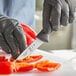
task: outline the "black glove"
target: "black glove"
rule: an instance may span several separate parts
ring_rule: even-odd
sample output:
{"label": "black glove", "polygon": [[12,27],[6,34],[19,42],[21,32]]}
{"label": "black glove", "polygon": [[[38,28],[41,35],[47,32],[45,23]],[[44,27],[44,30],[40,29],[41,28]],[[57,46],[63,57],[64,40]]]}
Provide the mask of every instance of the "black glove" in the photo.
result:
{"label": "black glove", "polygon": [[76,2],[76,0],[44,0],[43,11],[43,32],[47,33],[46,34],[51,32],[52,31],[57,31],[60,24],[61,25],[65,26],[69,23],[72,23],[74,19],[74,14]]}
{"label": "black glove", "polygon": [[17,20],[9,18],[10,17],[7,17],[0,15],[0,45],[2,49],[6,52],[11,54],[14,59],[15,57],[15,60],[18,56],[18,48],[20,51],[20,53],[25,50],[27,46],[26,43],[26,38],[23,30],[21,26]]}

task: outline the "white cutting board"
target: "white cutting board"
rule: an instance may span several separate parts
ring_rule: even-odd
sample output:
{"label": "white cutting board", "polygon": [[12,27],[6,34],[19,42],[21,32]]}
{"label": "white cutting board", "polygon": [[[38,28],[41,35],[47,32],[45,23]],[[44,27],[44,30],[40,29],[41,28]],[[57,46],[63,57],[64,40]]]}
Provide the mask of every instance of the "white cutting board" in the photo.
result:
{"label": "white cutting board", "polygon": [[[62,65],[60,69],[56,71],[52,72],[41,72],[37,70],[30,71],[25,73],[14,73],[8,76],[76,76],[76,68],[73,68],[72,64],[70,63],[68,64],[63,62],[66,61],[62,58],[56,56],[52,53],[50,53],[43,51],[39,50],[35,50],[32,55],[43,55],[44,57],[40,60],[50,60],[52,62],[61,63]],[[8,58],[10,58],[11,55],[3,53],[4,52],[0,52],[0,55],[4,55]],[[2,76],[2,75],[1,74],[1,76]],[[4,74],[4,76],[5,76],[5,75]]]}

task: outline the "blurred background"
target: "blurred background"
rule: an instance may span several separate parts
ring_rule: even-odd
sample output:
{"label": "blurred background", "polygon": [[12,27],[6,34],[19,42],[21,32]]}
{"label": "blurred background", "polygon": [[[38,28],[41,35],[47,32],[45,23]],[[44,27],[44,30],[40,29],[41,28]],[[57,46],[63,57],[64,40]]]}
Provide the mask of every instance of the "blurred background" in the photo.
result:
{"label": "blurred background", "polygon": [[[74,23],[67,25],[69,26],[64,27],[60,26],[62,27],[56,32],[52,32],[50,35],[49,39],[49,43],[46,43],[42,45],[39,49],[44,50],[48,50],[46,51],[52,50],[56,50],[67,49],[71,49],[76,47],[76,32],[73,30],[76,28],[75,24],[75,20]],[[37,33],[40,32],[41,28],[42,30],[42,18],[43,4],[43,0],[36,0],[36,12],[35,16],[36,24],[36,29],[35,30]]]}

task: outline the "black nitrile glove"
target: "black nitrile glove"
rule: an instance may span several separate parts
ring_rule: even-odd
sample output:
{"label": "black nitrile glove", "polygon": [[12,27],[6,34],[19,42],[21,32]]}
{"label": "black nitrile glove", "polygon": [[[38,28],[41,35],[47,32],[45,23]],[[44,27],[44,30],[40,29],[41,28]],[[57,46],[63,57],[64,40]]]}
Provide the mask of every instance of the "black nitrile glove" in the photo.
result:
{"label": "black nitrile glove", "polygon": [[43,11],[43,28],[40,33],[39,33],[37,37],[45,42],[48,42],[49,38],[48,40],[49,36],[48,34],[52,32],[53,31],[57,31],[59,26],[61,25],[65,26],[69,23],[72,23],[74,19],[74,14],[76,6],[76,0],[44,0]]}
{"label": "black nitrile glove", "polygon": [[9,17],[4,16],[0,15],[0,45],[2,49],[6,52],[11,54],[14,59],[15,57],[15,60],[18,56],[18,48],[20,51],[20,53],[25,50],[27,46],[26,45],[26,38],[23,30],[21,26],[17,20],[9,18]]}
{"label": "black nitrile glove", "polygon": [[44,4],[43,7],[44,5],[43,10],[43,32],[47,34],[51,32],[52,31],[57,31],[59,26],[61,25],[65,26],[69,23],[72,23],[74,19],[74,13],[76,4],[76,0],[44,0]]}

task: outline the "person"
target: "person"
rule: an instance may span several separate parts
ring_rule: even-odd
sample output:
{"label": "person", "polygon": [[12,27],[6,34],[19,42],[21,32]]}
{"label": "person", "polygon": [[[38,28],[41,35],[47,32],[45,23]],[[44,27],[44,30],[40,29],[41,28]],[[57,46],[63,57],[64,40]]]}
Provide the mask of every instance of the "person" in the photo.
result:
{"label": "person", "polygon": [[[21,53],[25,48],[26,50],[27,45],[26,44],[26,38],[24,34],[24,30],[23,32],[21,25],[18,23],[22,23],[27,25],[33,29],[35,29],[35,22],[34,18],[35,10],[35,0],[0,0],[0,45],[3,50],[7,53],[12,54],[13,58],[17,58],[18,56],[18,52],[17,50],[19,49]],[[17,45],[19,46],[16,46]]]}
{"label": "person", "polygon": [[[8,53],[12,54],[13,58],[15,58],[15,60],[18,56],[18,48],[19,48],[21,54],[27,47],[26,44],[26,38],[24,34],[24,31],[23,31],[21,26],[20,26],[19,22],[23,22],[25,24],[30,25],[31,28],[31,24],[33,26],[35,25],[31,23],[34,22],[34,17],[33,19],[34,13],[34,0],[26,0],[28,1],[22,0],[2,0],[2,4],[1,2],[2,8],[1,6],[2,12],[0,16],[0,45],[2,49],[3,47],[4,51],[6,51]],[[58,30],[58,26],[60,26],[62,24],[64,26],[68,24],[68,23],[72,23],[74,19],[74,8],[75,8],[73,4],[72,3],[72,2],[76,3],[74,1],[76,0],[44,0],[43,17],[43,28],[40,34],[38,34],[42,37],[40,38],[45,38],[47,42],[48,40],[48,38],[43,36],[45,35],[43,34],[48,34],[52,32],[52,31],[56,31]],[[18,47],[17,49],[16,44],[20,45]],[[10,4],[10,8],[9,6]],[[3,12],[4,10],[4,14]]]}

